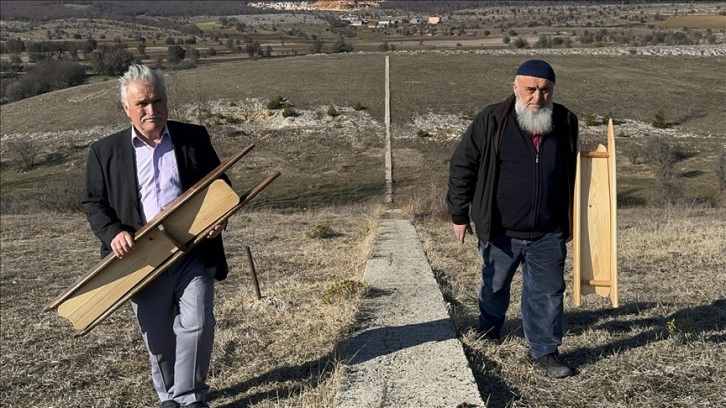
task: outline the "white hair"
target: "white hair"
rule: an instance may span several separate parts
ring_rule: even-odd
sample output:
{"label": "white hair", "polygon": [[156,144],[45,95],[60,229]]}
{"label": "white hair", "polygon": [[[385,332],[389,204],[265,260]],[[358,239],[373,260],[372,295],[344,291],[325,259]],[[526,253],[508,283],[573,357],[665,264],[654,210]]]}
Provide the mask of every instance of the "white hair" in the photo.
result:
{"label": "white hair", "polygon": [[127,89],[130,83],[137,81],[153,85],[157,90],[161,92],[166,101],[168,98],[167,89],[163,74],[161,72],[152,69],[145,65],[137,64],[131,64],[125,73],[119,78],[121,103],[127,103]]}

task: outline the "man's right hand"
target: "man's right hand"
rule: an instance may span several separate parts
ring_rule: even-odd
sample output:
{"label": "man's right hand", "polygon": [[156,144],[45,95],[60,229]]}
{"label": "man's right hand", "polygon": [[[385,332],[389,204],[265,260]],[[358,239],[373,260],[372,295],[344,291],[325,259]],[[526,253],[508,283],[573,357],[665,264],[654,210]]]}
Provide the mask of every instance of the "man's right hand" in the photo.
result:
{"label": "man's right hand", "polygon": [[463,224],[459,225],[457,224],[453,224],[453,227],[455,235],[458,241],[462,244],[464,244],[466,234],[473,234],[473,232],[472,228],[470,224]]}
{"label": "man's right hand", "polygon": [[126,231],[122,231],[115,236],[111,241],[110,246],[114,254],[118,258],[122,258],[127,254],[128,254],[134,244],[134,240],[133,235]]}

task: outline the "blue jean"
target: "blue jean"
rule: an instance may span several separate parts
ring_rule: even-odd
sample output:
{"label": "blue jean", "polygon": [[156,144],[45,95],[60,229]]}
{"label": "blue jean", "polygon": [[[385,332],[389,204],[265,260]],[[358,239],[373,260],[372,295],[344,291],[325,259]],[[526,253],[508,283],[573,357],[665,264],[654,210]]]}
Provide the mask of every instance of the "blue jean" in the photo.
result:
{"label": "blue jean", "polygon": [[524,336],[535,359],[557,351],[563,337],[564,318],[563,295],[565,290],[564,269],[566,254],[566,245],[561,231],[557,231],[535,240],[516,239],[503,236],[493,236],[488,243],[479,242],[479,251],[484,261],[481,270],[481,282],[478,301],[480,312],[479,329],[483,331],[494,330],[497,334],[501,331],[510,301],[510,286],[517,268],[522,264],[522,289],[521,304]]}

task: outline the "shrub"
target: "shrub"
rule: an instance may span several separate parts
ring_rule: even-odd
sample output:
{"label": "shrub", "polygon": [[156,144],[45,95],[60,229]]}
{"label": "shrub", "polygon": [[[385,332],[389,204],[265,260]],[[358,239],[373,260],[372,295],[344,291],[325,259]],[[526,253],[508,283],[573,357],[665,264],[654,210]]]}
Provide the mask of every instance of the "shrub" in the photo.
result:
{"label": "shrub", "polygon": [[352,45],[346,43],[343,37],[339,36],[335,43],[333,45],[331,51],[334,53],[344,53],[353,51],[353,49]]}
{"label": "shrub", "polygon": [[358,101],[353,105],[353,109],[356,111],[360,111],[366,109],[366,107],[361,104],[362,103]]}
{"label": "shrub", "polygon": [[285,118],[298,116],[298,114],[289,103],[285,103],[283,107],[282,116]]}
{"label": "shrub", "polygon": [[586,126],[593,126],[598,124],[597,121],[597,115],[592,112],[588,112],[584,114],[583,120]]}
{"label": "shrub", "polygon": [[517,37],[514,41],[513,45],[514,43],[515,48],[520,49],[525,48],[529,48],[529,44],[527,40],[523,38],[519,37]]}
{"label": "shrub", "polygon": [[328,223],[318,223],[310,230],[305,234],[310,238],[321,238],[323,239],[335,237],[339,235],[332,229]]}
{"label": "shrub", "polygon": [[267,109],[274,110],[283,108],[283,104],[284,98],[281,96],[277,96],[270,100],[267,104]]}
{"label": "shrub", "polygon": [[610,120],[613,120],[613,123],[615,123],[615,121],[613,118],[612,112],[608,112],[608,113],[603,119],[603,124],[608,124]]}
{"label": "shrub", "polygon": [[668,127],[667,123],[665,121],[665,115],[663,111],[664,110],[659,110],[654,116],[652,123],[651,123],[653,127],[660,129],[664,129]]}
{"label": "shrub", "polygon": [[620,144],[621,148],[619,150],[631,163],[635,165],[640,164],[643,162],[646,156],[645,149],[644,147],[635,143],[630,144],[626,145]]}
{"label": "shrub", "polygon": [[312,44],[310,48],[310,52],[313,54],[320,53],[322,52],[323,45],[323,41],[319,40],[320,39],[315,39]]}
{"label": "shrub", "polygon": [[429,137],[431,136],[429,132],[421,129],[419,129],[416,133],[417,136],[422,138]]}
{"label": "shrub", "polygon": [[339,113],[331,103],[328,108],[326,113],[327,113],[328,116],[332,117],[336,117],[340,114]]}
{"label": "shrub", "polygon": [[40,61],[23,77],[13,82],[8,85],[4,95],[8,101],[15,101],[55,90],[57,90],[79,85],[85,82],[86,77],[85,68],[76,62],[70,61],[62,61],[49,59]]}
{"label": "shrub", "polygon": [[677,184],[675,164],[685,155],[679,149],[660,139],[653,138],[647,142],[645,148],[646,158],[651,162],[655,177],[655,204],[669,204],[677,202],[680,198],[681,192]]}
{"label": "shrub", "polygon": [[462,113],[461,118],[465,120],[472,121],[476,116],[476,111],[472,108],[469,109]]}

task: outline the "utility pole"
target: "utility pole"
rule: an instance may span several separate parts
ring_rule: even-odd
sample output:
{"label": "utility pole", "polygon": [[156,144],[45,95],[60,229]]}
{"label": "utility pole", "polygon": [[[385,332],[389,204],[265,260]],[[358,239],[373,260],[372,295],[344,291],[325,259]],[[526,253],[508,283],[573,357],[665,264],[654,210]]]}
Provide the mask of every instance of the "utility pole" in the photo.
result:
{"label": "utility pole", "polygon": [[392,203],[392,161],[391,138],[391,134],[390,130],[391,120],[390,93],[390,80],[389,57],[387,54],[385,57],[385,125],[386,129],[385,146],[385,194],[384,203]]}

